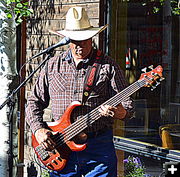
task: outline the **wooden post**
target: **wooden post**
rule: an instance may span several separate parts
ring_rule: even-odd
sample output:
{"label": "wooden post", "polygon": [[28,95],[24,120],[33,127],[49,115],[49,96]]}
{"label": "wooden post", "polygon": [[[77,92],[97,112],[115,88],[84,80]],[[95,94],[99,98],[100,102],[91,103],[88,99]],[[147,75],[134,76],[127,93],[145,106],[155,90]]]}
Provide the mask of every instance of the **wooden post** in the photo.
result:
{"label": "wooden post", "polygon": [[[19,164],[18,169],[18,177],[23,177],[24,169],[23,171],[24,155],[24,132],[25,120],[24,122],[25,116],[25,86],[23,86],[20,91],[20,97],[19,101],[20,115],[19,125],[18,132],[18,160]],[[20,66],[22,66],[26,61],[26,21],[24,20],[21,25],[21,49]],[[22,82],[25,78],[25,67],[23,67],[21,71],[21,77],[20,82]]]}
{"label": "wooden post", "polygon": [[[117,1],[112,1],[111,11],[111,23],[110,28],[111,26],[110,33],[110,54],[117,62],[124,71],[125,71],[125,58],[127,38],[126,39],[127,27],[127,2]],[[117,153],[118,161],[118,177],[123,176],[124,176],[124,166],[123,162],[124,158],[124,151],[117,150],[116,153]],[[119,120],[116,120],[114,126],[114,135],[121,136],[123,137],[124,135],[124,122]]]}

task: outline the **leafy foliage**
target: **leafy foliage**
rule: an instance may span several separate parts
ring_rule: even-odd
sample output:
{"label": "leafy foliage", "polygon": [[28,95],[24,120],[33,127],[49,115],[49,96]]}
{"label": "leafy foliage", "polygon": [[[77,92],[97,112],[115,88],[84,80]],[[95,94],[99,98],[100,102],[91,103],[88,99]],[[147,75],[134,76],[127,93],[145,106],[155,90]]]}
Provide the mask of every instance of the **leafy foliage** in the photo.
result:
{"label": "leafy foliage", "polygon": [[146,176],[145,173],[145,169],[140,160],[138,157],[129,156],[128,158],[124,160],[125,168],[125,177],[142,177]]}
{"label": "leafy foliage", "polygon": [[180,15],[180,13],[179,2],[176,0],[171,0],[171,6],[173,10],[172,11],[173,14],[176,15]]}
{"label": "leafy foliage", "polygon": [[41,177],[50,177],[50,175],[48,171],[44,170],[43,171],[41,174]]}
{"label": "leafy foliage", "polygon": [[[145,1],[141,4],[144,6],[148,6],[148,4],[150,4],[154,7],[152,7],[152,11],[154,14],[158,13],[164,4],[166,0],[144,0]],[[180,15],[180,9],[179,6],[178,8],[179,4],[178,0],[170,0],[171,5],[171,9],[172,15]]]}
{"label": "leafy foliage", "polygon": [[6,4],[6,8],[5,12],[7,16],[7,18],[12,19],[10,18],[14,18],[17,25],[21,23],[23,21],[23,17],[27,17],[31,15],[33,12],[33,10],[29,8],[29,2],[26,0],[5,0]]}

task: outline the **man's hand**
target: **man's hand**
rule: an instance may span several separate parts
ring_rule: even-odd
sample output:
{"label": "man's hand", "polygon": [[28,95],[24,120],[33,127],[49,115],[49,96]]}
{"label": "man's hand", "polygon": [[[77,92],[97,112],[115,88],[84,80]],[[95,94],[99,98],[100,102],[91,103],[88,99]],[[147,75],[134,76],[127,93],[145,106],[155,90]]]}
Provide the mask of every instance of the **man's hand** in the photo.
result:
{"label": "man's hand", "polygon": [[116,107],[115,107],[107,105],[102,105],[100,109],[99,110],[100,114],[103,116],[110,116],[116,119],[121,119],[121,120],[125,118],[127,114],[127,112],[122,105],[123,104],[120,104]]}
{"label": "man's hand", "polygon": [[50,135],[56,134],[56,133],[44,128],[39,128],[41,129],[36,130],[34,136],[35,134],[35,137],[38,143],[42,145],[44,149],[51,150],[53,150],[56,144],[51,138]]}

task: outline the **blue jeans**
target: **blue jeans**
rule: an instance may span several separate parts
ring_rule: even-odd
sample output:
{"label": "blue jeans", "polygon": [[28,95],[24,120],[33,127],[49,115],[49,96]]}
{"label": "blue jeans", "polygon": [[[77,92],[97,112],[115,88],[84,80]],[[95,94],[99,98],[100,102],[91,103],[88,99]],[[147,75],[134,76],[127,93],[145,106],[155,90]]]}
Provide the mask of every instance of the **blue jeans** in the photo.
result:
{"label": "blue jeans", "polygon": [[85,150],[77,152],[73,152],[71,153],[68,161],[64,169],[58,172],[56,171],[50,173],[50,177],[82,177],[82,175],[85,177],[117,177],[117,159],[116,157],[114,145],[112,140],[113,136],[111,130],[106,131],[106,132],[95,138],[89,138],[87,141],[87,147]]}

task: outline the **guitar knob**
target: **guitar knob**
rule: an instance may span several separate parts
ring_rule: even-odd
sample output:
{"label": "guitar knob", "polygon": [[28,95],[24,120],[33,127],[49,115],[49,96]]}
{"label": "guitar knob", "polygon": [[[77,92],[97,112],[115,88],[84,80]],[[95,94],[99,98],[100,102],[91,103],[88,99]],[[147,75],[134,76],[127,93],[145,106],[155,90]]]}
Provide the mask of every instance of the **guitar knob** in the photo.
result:
{"label": "guitar knob", "polygon": [[56,160],[62,161],[62,159],[59,155],[59,157],[56,157]]}
{"label": "guitar knob", "polygon": [[52,163],[56,164],[57,166],[58,164],[56,160],[52,160]]}
{"label": "guitar knob", "polygon": [[54,168],[52,164],[50,163],[49,163],[46,165],[50,168]]}

